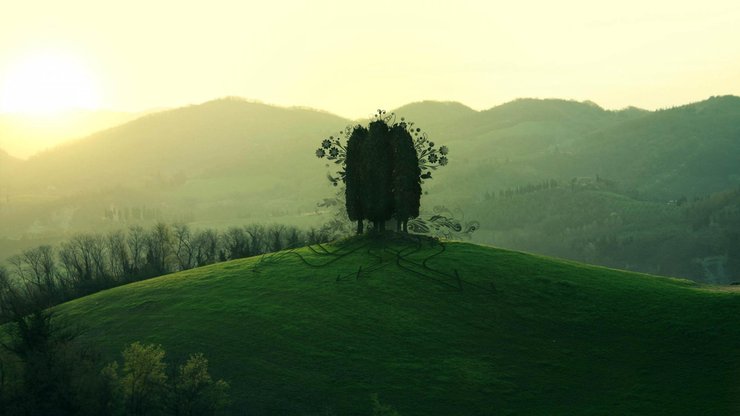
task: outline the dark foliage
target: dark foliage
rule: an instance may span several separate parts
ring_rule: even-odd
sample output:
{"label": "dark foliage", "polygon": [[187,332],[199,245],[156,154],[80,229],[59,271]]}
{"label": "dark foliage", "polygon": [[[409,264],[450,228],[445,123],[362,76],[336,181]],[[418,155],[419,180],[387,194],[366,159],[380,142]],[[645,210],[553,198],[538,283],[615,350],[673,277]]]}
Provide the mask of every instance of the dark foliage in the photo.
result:
{"label": "dark foliage", "polygon": [[393,154],[393,196],[398,230],[408,231],[407,224],[408,220],[419,216],[421,189],[420,181],[421,171],[415,147],[411,135],[404,126],[399,124],[392,127],[390,131]]}
{"label": "dark foliage", "polygon": [[366,174],[367,179],[364,189],[365,195],[363,209],[367,219],[373,223],[375,231],[383,231],[385,227],[385,222],[391,218],[394,212],[393,199],[393,173],[392,152],[389,126],[382,120],[377,120],[370,123],[368,137],[364,144],[362,169]]}
{"label": "dark foliage", "polygon": [[[345,203],[349,219],[357,222],[357,234],[364,232],[363,220],[371,220],[374,230],[383,231],[388,220],[395,216],[398,230],[408,231],[408,219],[419,217],[421,186],[425,180],[432,178],[432,171],[448,163],[448,149],[445,145],[437,148],[420,129],[404,119],[397,122],[393,113],[389,114],[379,109],[367,128],[360,125],[348,127],[336,137],[332,136],[323,140],[316,152],[316,157],[328,159],[341,167],[334,176],[329,175],[330,182],[337,187],[340,181],[345,184]],[[341,139],[342,134],[347,140],[346,146]]]}
{"label": "dark foliage", "polygon": [[0,351],[0,414],[8,416],[127,415],[214,415],[228,403],[228,384],[222,380],[214,381],[208,371],[208,362],[202,354],[191,355],[189,360],[180,367],[173,381],[168,383],[163,350],[158,346],[134,343],[124,351],[123,377],[119,377],[118,362],[113,363],[103,368],[97,353],[77,341],[80,330],[71,330],[40,305],[36,305],[35,309],[26,315],[14,315],[11,322],[5,326],[8,336]]}
{"label": "dark foliage", "polygon": [[286,225],[231,227],[222,232],[210,229],[192,231],[185,223],[174,224],[158,223],[148,230],[140,226],[131,226],[127,232],[117,231],[106,235],[94,234],[79,234],[60,244],[58,248],[43,246],[27,250],[9,259],[10,269],[0,268],[0,323],[11,321],[14,316],[25,316],[36,307],[47,307],[122,284],[223,261],[254,256],[274,251],[328,241],[330,237],[326,231],[313,229],[305,231]]}
{"label": "dark foliage", "polygon": [[367,180],[363,167],[364,153],[364,145],[368,135],[368,129],[358,125],[353,130],[348,140],[346,156],[345,181],[345,203],[348,217],[352,221],[358,221],[357,232],[360,235],[363,231],[363,220],[366,216],[363,208],[366,204],[364,191]]}

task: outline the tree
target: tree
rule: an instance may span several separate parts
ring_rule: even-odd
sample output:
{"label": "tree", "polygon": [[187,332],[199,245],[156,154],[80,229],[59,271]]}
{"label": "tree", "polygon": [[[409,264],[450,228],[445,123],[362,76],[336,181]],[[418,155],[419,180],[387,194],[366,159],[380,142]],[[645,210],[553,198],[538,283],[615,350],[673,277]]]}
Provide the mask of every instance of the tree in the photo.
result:
{"label": "tree", "polygon": [[348,127],[341,133],[347,140],[346,147],[340,137],[331,136],[323,140],[320,148],[316,150],[316,156],[333,162],[342,168],[334,175],[328,175],[330,182],[336,187],[341,180],[345,185],[345,204],[348,217],[352,221],[357,221],[357,234],[363,233],[363,219],[372,220],[375,230],[383,231],[387,220],[394,216],[398,221],[397,229],[407,231],[408,220],[419,215],[421,188],[424,181],[432,178],[432,171],[448,163],[448,150],[446,146],[436,147],[420,129],[404,119],[397,123],[394,114],[386,115],[385,111],[379,110],[366,129],[362,126]]}
{"label": "tree", "polygon": [[[11,355],[0,364],[0,397],[0,415],[85,415],[102,414],[106,398],[101,396],[96,357],[88,349],[74,342],[79,332],[60,324],[59,318],[53,317],[52,313],[41,304],[32,305],[27,304],[20,307],[14,306],[10,315],[11,323],[6,325],[7,333],[3,340],[3,349]],[[4,380],[7,371],[8,381]]]}
{"label": "tree", "polygon": [[369,124],[368,138],[363,142],[363,170],[367,179],[364,183],[364,191],[366,195],[364,199],[363,210],[368,220],[373,222],[374,230],[383,232],[385,228],[385,222],[391,218],[394,213],[392,188],[393,174],[392,151],[389,128],[384,120],[375,120]]}
{"label": "tree", "polygon": [[174,253],[178,263],[178,270],[187,270],[195,267],[195,250],[194,248],[192,234],[188,225],[184,223],[175,223],[173,226],[174,242],[175,244]]}
{"label": "tree", "polygon": [[145,264],[146,248],[146,232],[142,226],[134,225],[129,228],[127,240],[127,244],[131,258],[131,271],[133,275],[140,275]]}
{"label": "tree", "polygon": [[109,267],[112,275],[116,280],[121,280],[132,272],[132,264],[131,257],[127,248],[126,242],[126,238],[123,232],[119,230],[119,231],[110,232],[107,236],[106,240],[106,244],[108,252]]}
{"label": "tree", "polygon": [[172,252],[172,247],[173,239],[171,230],[169,225],[160,222],[156,224],[146,237],[145,241],[147,249],[147,262],[151,272],[156,276],[166,274],[170,271],[170,256]]}
{"label": "tree", "polygon": [[123,369],[124,374],[121,380],[126,409],[129,414],[136,415],[157,414],[162,407],[167,387],[167,377],[165,373],[164,351],[160,345],[143,345],[138,342],[134,342],[123,351],[124,364]]}
{"label": "tree", "polygon": [[395,214],[397,221],[397,231],[408,232],[408,219],[417,217],[419,213],[421,193],[421,187],[420,182],[421,170],[411,134],[407,130],[404,123],[395,125],[390,129],[393,154],[393,194],[395,210]]}
{"label": "tree", "polygon": [[202,353],[191,354],[186,363],[180,366],[172,386],[173,396],[173,414],[179,416],[206,416],[213,415],[228,402],[227,392],[229,385],[223,380],[214,381],[208,371],[208,361]]}
{"label": "tree", "polygon": [[365,217],[365,212],[363,208],[366,204],[365,181],[366,183],[364,164],[364,143],[367,139],[368,134],[368,130],[358,124],[352,132],[348,140],[345,173],[345,203],[348,216],[351,221],[357,221],[357,234],[363,234],[363,221]]}

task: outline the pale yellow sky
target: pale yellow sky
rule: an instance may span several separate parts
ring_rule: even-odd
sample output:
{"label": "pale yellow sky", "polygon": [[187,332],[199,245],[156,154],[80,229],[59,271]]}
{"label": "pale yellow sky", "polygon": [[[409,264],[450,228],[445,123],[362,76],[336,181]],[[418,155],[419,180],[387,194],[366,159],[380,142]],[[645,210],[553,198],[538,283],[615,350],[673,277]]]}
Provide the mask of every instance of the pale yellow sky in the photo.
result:
{"label": "pale yellow sky", "polygon": [[630,0],[615,2],[568,0],[556,1],[381,1],[314,0],[310,1],[182,0],[175,1],[139,0],[113,1],[89,0],[0,0],[0,98],[9,95],[11,75],[29,55],[51,52],[74,63],[74,77],[90,78],[79,85],[96,105],[106,109],[134,111],[196,103],[223,96],[240,96],[275,104],[310,106],[353,118],[367,116],[377,108],[389,108],[424,99],[459,101],[482,110],[519,97],[553,97],[593,101],[609,109],[633,105],[651,109],[701,100],[714,94],[740,94],[740,4],[737,0],[671,1]]}

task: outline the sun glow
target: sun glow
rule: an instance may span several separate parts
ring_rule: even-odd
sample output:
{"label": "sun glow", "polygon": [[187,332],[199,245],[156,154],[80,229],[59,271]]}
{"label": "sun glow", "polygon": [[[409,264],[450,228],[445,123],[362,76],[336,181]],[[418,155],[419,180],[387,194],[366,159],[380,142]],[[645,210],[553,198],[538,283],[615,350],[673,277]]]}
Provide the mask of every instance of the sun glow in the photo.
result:
{"label": "sun glow", "polygon": [[0,93],[0,112],[33,115],[51,115],[78,109],[90,110],[99,109],[101,99],[96,78],[83,61],[75,56],[54,51],[46,51],[25,56],[0,74],[3,78]]}

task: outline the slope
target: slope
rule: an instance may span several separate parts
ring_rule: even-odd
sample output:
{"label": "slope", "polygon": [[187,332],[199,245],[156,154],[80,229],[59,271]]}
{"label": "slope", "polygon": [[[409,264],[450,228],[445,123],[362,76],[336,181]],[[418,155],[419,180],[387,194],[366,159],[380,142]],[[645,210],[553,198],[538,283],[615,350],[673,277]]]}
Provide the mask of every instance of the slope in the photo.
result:
{"label": "slope", "polygon": [[620,181],[627,189],[636,189],[652,199],[674,199],[682,196],[691,197],[721,191],[740,184],[740,175],[737,170],[740,148],[740,97],[722,96],[696,103],[652,113],[644,117],[622,123],[587,136],[572,162],[583,176],[597,174]]}
{"label": "slope", "polygon": [[236,99],[220,99],[197,105],[151,114],[121,126],[100,132],[83,139],[56,148],[32,158],[24,165],[21,186],[64,189],[66,193],[121,186],[159,185],[163,179],[221,174],[235,170],[243,171],[260,171],[273,166],[267,173],[277,172],[296,162],[293,152],[282,151],[289,148],[310,153],[321,134],[341,129],[347,121],[329,114],[311,110],[282,108]]}
{"label": "slope", "polygon": [[235,414],[370,414],[370,396],[373,392],[404,415],[585,414],[732,414],[740,408],[737,392],[740,361],[735,348],[740,342],[738,293],[706,289],[686,281],[623,272],[464,243],[436,243],[432,240],[372,240],[358,238],[324,248],[317,247],[229,262],[123,286],[58,306],[60,316],[87,327],[84,337],[99,346],[107,359],[116,359],[124,346],[133,341],[161,343],[173,361],[197,350],[210,357],[213,374],[231,381]]}
{"label": "slope", "polygon": [[0,147],[19,157],[26,158],[45,149],[49,149],[71,139],[83,137],[102,130],[125,123],[141,116],[144,113],[131,113],[101,110],[74,110],[51,116],[39,116],[5,113],[0,115]]}
{"label": "slope", "polygon": [[[3,176],[3,196],[8,195],[9,204],[0,213],[0,239],[5,237],[11,246],[21,240],[45,244],[64,234],[125,228],[130,224],[111,222],[104,217],[105,210],[112,208],[123,210],[145,207],[159,213],[159,219],[166,221],[189,219],[214,226],[272,221],[294,223],[307,218],[301,214],[314,212],[322,196],[331,195],[331,187],[324,178],[327,169],[312,156],[319,139],[343,128],[349,122],[339,117],[313,110],[277,107],[235,99],[221,99],[194,106],[151,114],[125,124],[58,147],[16,164],[13,174]],[[0,240],[0,260],[18,250],[6,250]],[[301,181],[306,177],[316,178],[310,181]],[[290,219],[279,218],[290,215]]]}
{"label": "slope", "polygon": [[445,171],[439,184],[431,184],[440,192],[452,193],[457,198],[476,199],[492,185],[503,188],[554,178],[569,179],[577,172],[572,164],[571,153],[576,152],[585,137],[594,132],[615,126],[629,120],[642,118],[645,114],[639,110],[607,111],[590,102],[581,102],[553,99],[520,99],[456,120],[439,129],[433,138],[449,145],[451,150],[451,162]]}
{"label": "slope", "polygon": [[458,102],[444,102],[427,100],[408,104],[395,109],[394,113],[403,118],[420,126],[428,133],[435,135],[447,126],[467,117],[477,114],[478,112]]}
{"label": "slope", "polygon": [[0,171],[8,174],[22,162],[18,159],[12,156],[2,149],[0,149]]}

